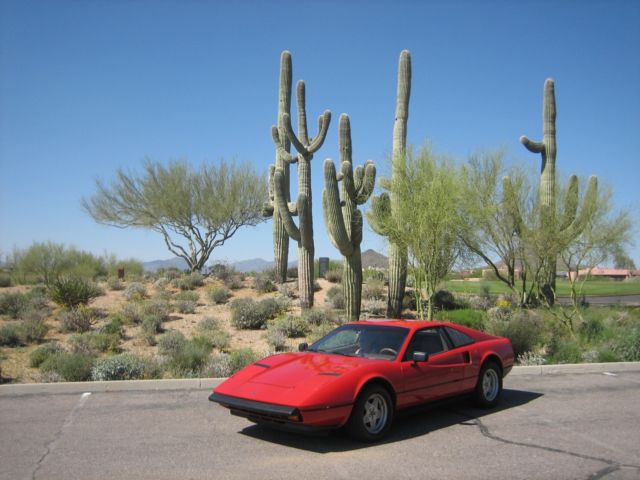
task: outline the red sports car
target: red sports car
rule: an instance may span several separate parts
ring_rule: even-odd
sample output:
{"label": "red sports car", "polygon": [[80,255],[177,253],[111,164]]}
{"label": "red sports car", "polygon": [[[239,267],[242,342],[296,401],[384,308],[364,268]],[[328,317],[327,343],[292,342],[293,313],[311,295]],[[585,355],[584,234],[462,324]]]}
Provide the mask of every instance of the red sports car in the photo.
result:
{"label": "red sports car", "polygon": [[401,320],[368,320],[349,323],[337,328],[310,346],[301,343],[300,351],[269,356],[246,367],[216,387],[208,399],[230,409],[232,414],[242,416],[256,423],[300,431],[328,430],[345,426],[352,436],[362,441],[377,441],[389,431],[395,411],[460,394],[472,394],[478,404],[484,407],[494,407],[501,396],[503,377],[511,370],[514,360],[512,346],[509,340],[451,323]]}

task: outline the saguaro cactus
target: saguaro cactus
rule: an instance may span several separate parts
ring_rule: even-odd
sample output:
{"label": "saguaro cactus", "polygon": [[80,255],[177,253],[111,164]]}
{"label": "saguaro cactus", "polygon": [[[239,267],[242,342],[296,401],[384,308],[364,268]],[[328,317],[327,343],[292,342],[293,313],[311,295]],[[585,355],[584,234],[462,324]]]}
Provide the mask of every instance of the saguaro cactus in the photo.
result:
{"label": "saguaro cactus", "polygon": [[[411,57],[408,50],[403,50],[400,55],[398,72],[396,110],[393,134],[392,167],[392,181],[404,172],[406,168],[406,141],[411,83]],[[405,291],[407,272],[407,250],[390,240],[389,245],[389,279],[387,313],[388,318],[400,318],[402,310],[402,303]],[[372,210],[368,218],[371,226],[378,233],[384,236],[384,217],[388,215],[394,215],[398,208],[396,199],[384,193],[372,199]]]}
{"label": "saguaro cactus", "polygon": [[289,165],[296,159],[289,154],[290,148],[290,143],[286,134],[282,119],[283,114],[290,114],[291,102],[292,74],[292,63],[291,54],[287,51],[283,51],[281,55],[278,106],[278,126],[279,138],[283,139],[281,149],[276,149],[275,164],[270,166],[269,187],[269,201],[264,205],[263,216],[268,217],[273,217],[274,270],[274,275],[276,283],[285,283],[288,265],[289,236],[284,227],[275,198],[273,175],[274,169],[282,170],[284,189],[284,196],[288,204],[290,197],[290,169]]}
{"label": "saguaro cactus", "polygon": [[[272,126],[272,137],[278,153],[286,163],[298,163],[298,198],[295,204],[288,203],[288,198],[286,194],[286,181],[284,169],[278,168],[271,168],[270,182],[280,218],[287,233],[290,237],[298,242],[298,275],[300,302],[302,309],[313,307],[314,261],[314,249],[312,211],[311,178],[310,165],[313,155],[322,145],[326,136],[331,117],[331,112],[327,110],[318,118],[319,132],[315,138],[309,138],[307,131],[305,100],[305,84],[301,79],[297,84],[298,136],[293,132],[290,115],[286,112],[281,115],[281,121],[286,135],[281,135],[278,127]],[[297,159],[285,150],[284,144],[287,137],[298,153]],[[299,217],[299,227],[295,225],[292,216],[297,213]]]}
{"label": "saguaro cactus", "polygon": [[548,237],[547,246],[547,253],[543,259],[544,267],[540,289],[545,301],[552,305],[555,300],[555,284],[557,255],[564,246],[582,232],[586,222],[589,218],[597,199],[597,178],[593,175],[589,180],[581,213],[577,216],[578,202],[578,180],[575,175],[571,175],[565,198],[562,212],[559,221],[556,203],[556,182],[555,171],[557,147],[556,142],[556,111],[555,88],[553,79],[546,79],[544,87],[543,110],[543,140],[539,142],[532,141],[524,135],[520,139],[521,143],[531,152],[541,154],[542,159],[539,191],[540,223],[538,227]]}
{"label": "saguaro cactus", "polygon": [[[332,160],[328,159],[324,162],[325,189],[323,193],[323,205],[324,219],[331,241],[344,257],[343,268],[343,287],[346,313],[350,321],[359,319],[361,304],[362,277],[361,251],[360,246],[362,239],[363,222],[362,213],[356,206],[366,203],[374,189],[376,170],[373,162],[367,161],[364,166],[359,166],[354,170],[352,166],[352,148],[349,116],[344,114],[340,116],[339,131],[340,157],[341,173],[336,176],[336,169]],[[342,181],[342,200],[341,202],[337,184]]]}

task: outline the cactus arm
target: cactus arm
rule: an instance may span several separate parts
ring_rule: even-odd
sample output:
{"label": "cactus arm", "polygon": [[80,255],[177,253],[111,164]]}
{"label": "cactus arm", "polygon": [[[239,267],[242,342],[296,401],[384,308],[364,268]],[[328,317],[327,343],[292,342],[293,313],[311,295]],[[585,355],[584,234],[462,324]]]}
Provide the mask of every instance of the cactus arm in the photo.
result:
{"label": "cactus arm", "polygon": [[[286,231],[291,238],[299,242],[301,238],[299,229],[295,224],[289,211],[287,200],[285,194],[285,189],[284,172],[280,169],[276,169],[274,173],[274,187],[275,185],[274,193],[280,216]],[[298,201],[298,211],[300,208],[300,195]]]}
{"label": "cactus arm", "polygon": [[282,116],[283,124],[286,134],[290,141],[293,145],[296,150],[297,151],[302,154],[306,153],[306,148],[302,142],[298,138],[295,134],[291,122],[291,118],[289,114],[285,113]]}
{"label": "cactus arm", "polygon": [[358,205],[365,203],[370,197],[373,192],[375,185],[376,172],[376,168],[372,161],[366,161],[364,169],[364,174],[363,179],[360,183],[360,185],[357,190],[357,195],[355,201]]}
{"label": "cactus arm", "polygon": [[310,153],[315,153],[322,145],[325,140],[330,122],[331,118],[331,113],[329,110],[325,110],[318,120],[318,125],[319,131],[317,136],[313,140],[308,147],[307,150]]}
{"label": "cactus arm", "polygon": [[524,135],[520,137],[520,141],[530,152],[535,153],[542,153],[545,149],[544,142],[538,142],[530,140],[528,137]]}
{"label": "cactus arm", "polygon": [[301,143],[305,145],[309,144],[308,132],[307,130],[306,107],[306,95],[305,93],[306,89],[305,84],[303,80],[298,80],[296,87],[297,102],[298,122],[298,131],[299,129],[298,137]]}
{"label": "cactus arm", "polygon": [[351,201],[355,201],[357,195],[357,191],[354,182],[354,176],[352,168],[352,163],[348,161],[343,161],[341,165],[341,172],[344,190],[344,191]]}
{"label": "cactus arm", "polygon": [[387,231],[385,224],[389,221],[391,212],[390,198],[387,193],[382,193],[381,195],[372,197],[371,209],[367,215],[367,219],[372,229],[378,234],[386,237]]}
{"label": "cactus arm", "polygon": [[[346,230],[341,205],[338,188],[338,184],[334,162],[327,158],[324,163],[325,190],[323,192],[323,208],[325,221],[332,244],[340,251],[343,256],[350,256],[353,252],[353,245]],[[347,162],[343,162],[343,166],[346,164],[351,165]]]}
{"label": "cactus arm", "polygon": [[311,207],[309,198],[305,193],[300,193],[298,197],[297,207],[300,225],[300,239],[298,240],[305,249],[309,250],[313,250],[314,247],[313,238]]}
{"label": "cactus arm", "polygon": [[578,179],[576,175],[571,175],[564,201],[562,216],[559,228],[561,232],[574,222],[578,207],[579,190],[578,189]]}
{"label": "cactus arm", "polygon": [[596,207],[597,197],[597,189],[598,183],[596,175],[589,178],[586,194],[585,192],[584,202],[579,215],[574,219],[572,223],[559,233],[569,239],[573,239],[583,231],[587,222],[591,217]]}
{"label": "cactus arm", "polygon": [[361,244],[363,236],[363,218],[362,213],[357,207],[353,213],[352,219],[351,238],[351,244],[355,246],[359,246]]}
{"label": "cactus arm", "polygon": [[357,166],[353,172],[354,176],[354,183],[356,191],[356,192],[360,192],[362,186],[364,175],[364,166],[360,165],[358,166]]}
{"label": "cactus arm", "polygon": [[277,126],[272,126],[272,138],[275,146],[277,150],[277,154],[282,158],[284,162],[291,164],[297,162],[297,157],[292,155],[286,151],[282,144]]}

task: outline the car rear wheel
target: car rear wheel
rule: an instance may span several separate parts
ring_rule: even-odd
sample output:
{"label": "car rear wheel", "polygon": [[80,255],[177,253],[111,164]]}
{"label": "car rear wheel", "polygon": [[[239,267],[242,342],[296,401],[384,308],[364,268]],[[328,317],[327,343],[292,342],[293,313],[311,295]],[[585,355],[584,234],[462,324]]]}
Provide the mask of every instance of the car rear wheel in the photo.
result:
{"label": "car rear wheel", "polygon": [[379,440],[386,434],[390,427],[393,419],[394,411],[393,403],[389,392],[383,387],[379,385],[369,385],[362,390],[354,406],[351,416],[347,425],[347,430],[352,437],[358,440],[366,442],[373,442]]}
{"label": "car rear wheel", "polygon": [[498,402],[502,392],[502,373],[501,369],[497,363],[493,361],[487,361],[482,365],[474,394],[474,399],[479,406],[486,408],[494,407]]}

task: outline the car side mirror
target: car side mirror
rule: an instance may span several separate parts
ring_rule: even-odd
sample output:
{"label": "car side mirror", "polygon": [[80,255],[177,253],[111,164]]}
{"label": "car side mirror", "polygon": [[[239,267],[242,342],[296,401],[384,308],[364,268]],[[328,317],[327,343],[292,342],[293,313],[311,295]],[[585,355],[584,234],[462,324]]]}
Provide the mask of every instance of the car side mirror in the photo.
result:
{"label": "car side mirror", "polygon": [[427,362],[428,360],[428,354],[424,352],[415,351],[414,353],[413,351],[413,362],[414,364],[420,362]]}
{"label": "car side mirror", "polygon": [[298,345],[298,350],[301,352],[307,351],[308,349],[308,344],[307,342],[303,342]]}

